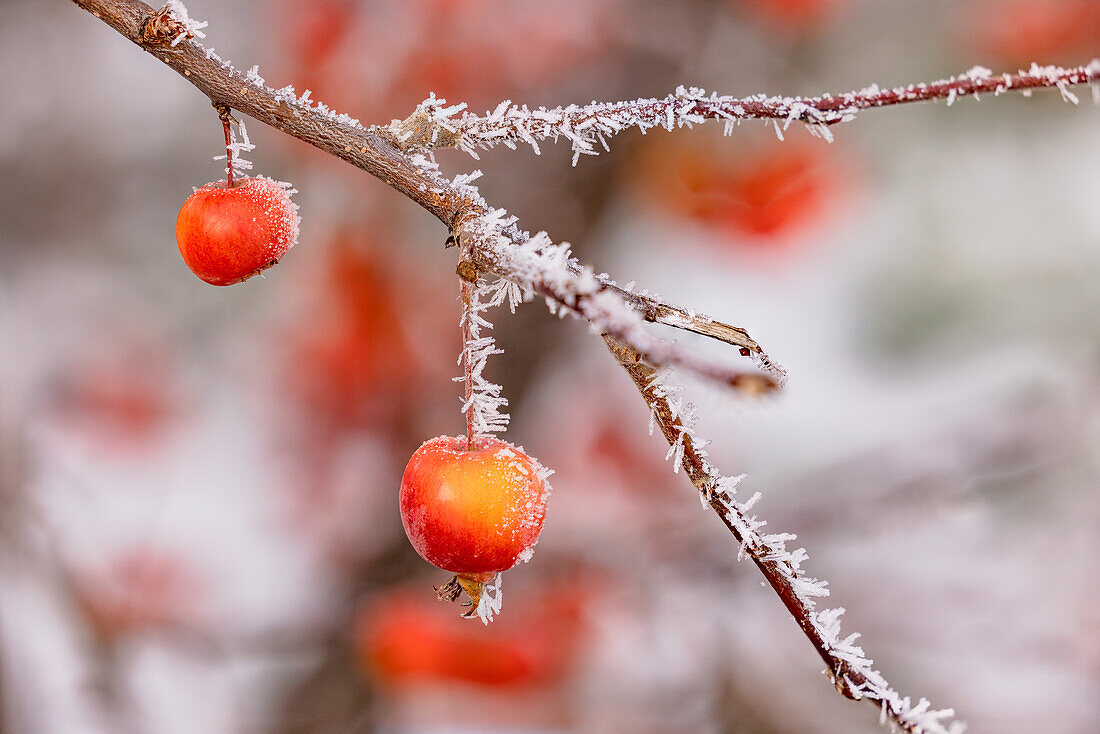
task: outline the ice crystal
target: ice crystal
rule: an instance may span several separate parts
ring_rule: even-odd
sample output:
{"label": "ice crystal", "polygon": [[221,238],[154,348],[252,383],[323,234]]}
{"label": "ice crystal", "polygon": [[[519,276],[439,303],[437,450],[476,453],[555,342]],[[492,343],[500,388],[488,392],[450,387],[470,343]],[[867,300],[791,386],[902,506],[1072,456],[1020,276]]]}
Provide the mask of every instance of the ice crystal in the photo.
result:
{"label": "ice crystal", "polygon": [[[244,176],[253,166],[252,162],[242,157],[241,153],[253,151],[256,146],[250,142],[244,121],[234,119],[233,122],[240,131],[241,138],[238,142],[237,135],[231,125],[230,131],[230,143],[227,147],[227,153],[232,156],[232,161],[226,165],[227,174],[232,167],[232,173],[234,177]],[[227,154],[212,157],[214,161],[226,160]]]}
{"label": "ice crystal", "polygon": [[510,414],[501,410],[509,403],[501,394],[501,386],[486,379],[484,373],[489,357],[504,352],[496,346],[493,336],[482,336],[481,329],[492,329],[492,324],[483,315],[486,310],[507,303],[513,312],[521,297],[517,285],[504,279],[499,279],[486,286],[481,280],[471,288],[469,307],[464,309],[460,324],[467,337],[459,359],[459,365],[464,367],[464,374],[453,379],[464,382],[468,371],[472,383],[470,398],[463,403],[462,412],[472,419],[474,429],[477,434],[506,431]]}
{"label": "ice crystal", "polygon": [[[742,98],[711,93],[699,88],[679,86],[670,96],[549,108],[514,105],[507,99],[480,117],[467,111],[464,104],[448,105],[433,94],[423,101],[414,115],[428,129],[404,131],[403,140],[422,150],[440,146],[459,148],[476,158],[478,151],[502,145],[514,149],[518,143],[529,144],[536,154],[541,154],[540,142],[564,139],[571,144],[573,166],[581,157],[609,149],[609,138],[631,128],[644,134],[655,126],[670,130],[716,120],[722,121],[727,136],[741,120],[765,118],[781,140],[792,122],[802,122],[813,135],[832,141],[831,125],[852,120],[860,110],[897,102],[944,96],[938,88],[958,82],[971,82],[987,87],[993,78],[990,70],[977,65],[962,74],[927,84],[914,84],[885,90],[875,85],[837,96],[793,97],[759,94]],[[1089,81],[1100,77],[1100,65],[1095,61],[1081,70],[1035,65],[1019,74],[1057,87],[1067,101],[1076,102],[1067,78],[1071,73],[1084,71]],[[955,87],[946,92],[948,106],[963,94],[978,97],[979,89]],[[992,88],[996,95],[1014,86],[1012,78],[1007,75]]]}
{"label": "ice crystal", "polygon": [[261,89],[265,87],[266,83],[264,78],[259,73],[259,65],[252,65],[246,75],[246,81],[250,84]]}
{"label": "ice crystal", "polygon": [[494,578],[483,585],[476,609],[476,614],[486,626],[492,621],[493,617],[501,611],[502,605],[502,575],[498,572]]}

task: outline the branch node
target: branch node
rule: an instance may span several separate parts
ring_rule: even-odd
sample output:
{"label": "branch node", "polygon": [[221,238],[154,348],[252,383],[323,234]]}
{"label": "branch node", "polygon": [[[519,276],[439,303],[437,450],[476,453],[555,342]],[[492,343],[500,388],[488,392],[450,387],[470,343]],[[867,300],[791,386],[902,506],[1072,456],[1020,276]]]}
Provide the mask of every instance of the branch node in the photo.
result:
{"label": "branch node", "polygon": [[142,45],[175,45],[179,38],[193,39],[195,35],[189,24],[176,19],[172,13],[171,4],[166,4],[159,10],[145,17],[139,27],[139,35]]}
{"label": "branch node", "polygon": [[457,131],[449,130],[439,124],[423,105],[419,105],[410,116],[403,120],[393,120],[389,127],[395,138],[398,146],[405,152],[420,151],[436,148],[448,148],[457,147],[462,137]]}
{"label": "branch node", "polygon": [[479,271],[472,261],[463,258],[458,264],[456,271],[457,275],[463,280],[476,285],[479,275]]}

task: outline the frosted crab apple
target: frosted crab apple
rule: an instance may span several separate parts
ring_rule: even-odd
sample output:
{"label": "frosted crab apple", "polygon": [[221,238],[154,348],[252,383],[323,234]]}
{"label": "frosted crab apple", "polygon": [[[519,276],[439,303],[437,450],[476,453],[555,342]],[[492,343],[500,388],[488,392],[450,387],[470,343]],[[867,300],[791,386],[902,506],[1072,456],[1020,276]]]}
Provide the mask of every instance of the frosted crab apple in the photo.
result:
{"label": "frosted crab apple", "polygon": [[195,191],[182,207],[177,220],[176,233],[179,250],[186,264],[200,278],[210,284],[223,286],[241,282],[276,264],[297,241],[299,221],[297,207],[291,199],[287,185],[264,177],[238,178],[230,184],[225,181],[208,183]]}
{"label": "frosted crab apple", "polygon": [[485,584],[529,554],[541,531],[549,488],[546,481],[549,472],[520,449],[502,440],[490,437],[477,437],[471,450],[466,437],[444,437],[430,439],[416,450],[405,469],[400,488],[400,504],[403,526],[412,545],[426,561],[457,576],[439,591],[441,598],[456,599],[460,589],[464,589],[476,605],[480,600]]}

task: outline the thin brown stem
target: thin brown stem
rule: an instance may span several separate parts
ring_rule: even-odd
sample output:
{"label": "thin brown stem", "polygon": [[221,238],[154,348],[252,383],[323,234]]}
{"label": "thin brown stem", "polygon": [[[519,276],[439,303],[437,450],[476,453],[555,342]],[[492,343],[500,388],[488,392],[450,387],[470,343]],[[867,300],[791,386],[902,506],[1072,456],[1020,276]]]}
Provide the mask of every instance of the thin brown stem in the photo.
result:
{"label": "thin brown stem", "polygon": [[218,105],[219,116],[222,122],[226,149],[227,188],[232,188],[234,183],[233,178],[233,165],[234,157],[231,142],[231,118],[229,108],[223,105]]}

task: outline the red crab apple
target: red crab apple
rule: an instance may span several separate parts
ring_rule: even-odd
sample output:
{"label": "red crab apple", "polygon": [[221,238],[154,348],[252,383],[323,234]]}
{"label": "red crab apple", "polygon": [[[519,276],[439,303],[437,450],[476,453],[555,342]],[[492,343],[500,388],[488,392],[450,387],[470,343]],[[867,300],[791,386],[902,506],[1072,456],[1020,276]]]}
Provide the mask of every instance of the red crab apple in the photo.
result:
{"label": "red crab apple", "polygon": [[177,243],[185,263],[200,278],[210,284],[223,286],[241,282],[277,263],[297,240],[299,220],[297,210],[285,185],[264,177],[246,177],[235,180],[231,186],[225,181],[211,182],[196,190],[181,208],[176,225]]}
{"label": "red crab apple", "polygon": [[429,440],[418,448],[409,461],[401,481],[400,506],[403,525],[411,544],[425,560],[440,568],[456,574],[458,584],[476,600],[480,597],[481,585],[499,572],[511,568],[537,541],[544,518],[548,490],[541,466],[520,449],[502,440],[490,437],[477,437],[471,450],[465,437],[442,437]]}

